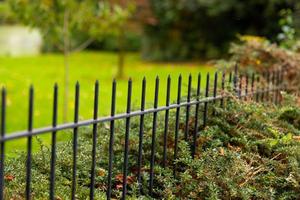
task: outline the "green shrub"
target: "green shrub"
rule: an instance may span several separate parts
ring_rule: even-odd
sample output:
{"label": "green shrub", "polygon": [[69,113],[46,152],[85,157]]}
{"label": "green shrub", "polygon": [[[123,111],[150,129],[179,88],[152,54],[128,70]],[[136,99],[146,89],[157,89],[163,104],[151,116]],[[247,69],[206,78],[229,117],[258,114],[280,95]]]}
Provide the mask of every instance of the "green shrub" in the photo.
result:
{"label": "green shrub", "polygon": [[[299,52],[291,50],[281,47],[265,38],[257,36],[247,35],[239,36],[240,41],[232,43],[229,52],[230,56],[227,60],[223,60],[219,61],[218,65],[222,68],[226,67],[231,68],[237,64],[240,72],[245,73],[261,73],[269,71],[271,73],[275,71],[282,70],[284,74],[284,78],[281,83],[287,87],[289,92],[291,91],[293,92],[297,91],[300,86],[300,64],[299,66],[300,61]],[[262,83],[266,81],[261,75],[260,81]]]}
{"label": "green shrub", "polygon": [[[154,187],[153,198],[149,196],[148,186],[151,149],[152,123],[152,116],[146,115],[145,120],[143,143],[143,157],[142,178],[143,194],[139,195],[136,175],[137,169],[139,118],[135,117],[131,118],[129,161],[128,196],[135,200],[138,195],[142,199],[268,199],[300,199],[300,143],[294,137],[300,135],[299,124],[294,121],[299,118],[300,109],[291,104],[287,106],[279,107],[269,104],[262,105],[252,102],[243,102],[232,99],[227,101],[225,110],[217,105],[209,107],[208,126],[203,130],[199,119],[200,125],[196,142],[197,148],[195,159],[191,157],[190,144],[194,132],[195,110],[191,108],[191,113],[189,121],[188,141],[184,141],[185,123],[185,109],[181,109],[179,140],[179,148],[178,157],[173,164],[175,111],[170,111],[170,121],[167,139],[167,162],[166,169],[162,167],[163,138],[164,126],[164,113],[159,113],[156,142]],[[89,192],[92,144],[91,127],[84,127],[79,129],[77,175],[77,199],[86,199]],[[56,180],[56,193],[57,199],[70,199],[72,168],[72,141],[59,143],[57,147]],[[33,155],[32,166],[32,194],[35,199],[44,199],[48,198],[50,158],[50,151],[48,146],[43,146],[41,141],[41,150]],[[95,199],[105,199],[108,158],[109,130],[109,123],[103,123],[98,126],[98,136],[96,160]],[[6,180],[6,199],[23,199],[25,183],[25,169],[26,153],[19,152],[19,156],[7,159],[5,164],[6,168],[5,174]],[[113,169],[113,198],[120,198],[122,190],[122,179],[124,144],[125,120],[116,121]],[[175,163],[177,168],[176,177],[173,176],[173,167]],[[61,132],[67,136],[73,132]],[[211,115],[213,109],[216,113],[215,117]],[[202,105],[199,110],[203,111]]]}
{"label": "green shrub", "polygon": [[1,2],[0,0],[0,25],[3,24],[14,24],[16,23],[16,19],[13,15],[13,14],[9,6],[6,2]]}

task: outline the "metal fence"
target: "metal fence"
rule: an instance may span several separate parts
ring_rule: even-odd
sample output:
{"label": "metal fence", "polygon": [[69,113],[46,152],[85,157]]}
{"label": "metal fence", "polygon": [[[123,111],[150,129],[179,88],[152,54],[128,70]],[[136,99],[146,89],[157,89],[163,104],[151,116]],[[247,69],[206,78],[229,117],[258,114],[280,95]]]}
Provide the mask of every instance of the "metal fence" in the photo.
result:
{"label": "metal fence", "polygon": [[[94,110],[93,119],[79,121],[78,117],[79,109],[80,86],[77,82],[75,93],[75,104],[74,123],[57,124],[58,86],[54,85],[53,104],[53,116],[52,126],[33,129],[34,97],[34,88],[30,87],[29,98],[28,125],[28,129],[25,131],[6,134],[5,128],[6,122],[6,90],[2,88],[1,119],[1,131],[0,148],[1,152],[0,163],[0,200],[4,199],[4,176],[5,144],[9,141],[15,140],[19,138],[27,138],[26,180],[26,185],[24,198],[31,199],[32,159],[32,137],[36,135],[47,134],[51,134],[51,153],[49,183],[49,196],[51,200],[55,200],[55,173],[56,163],[57,131],[73,129],[73,158],[71,199],[74,200],[76,195],[78,140],[78,128],[85,126],[92,125],[92,158],[90,174],[90,199],[94,199],[95,181],[96,153],[97,136],[97,124],[106,122],[110,122],[109,151],[109,157],[107,165],[108,172],[107,179],[107,199],[111,199],[112,191],[112,177],[114,146],[115,120],[126,119],[124,138],[125,138],[124,151],[122,199],[126,199],[127,191],[128,159],[129,153],[129,145],[130,123],[131,118],[135,116],[139,117],[139,142],[137,165],[138,167],[136,177],[141,187],[141,169],[143,164],[142,155],[143,143],[144,119],[145,115],[153,115],[152,128],[152,138],[149,177],[148,184],[150,196],[152,193],[155,175],[154,170],[157,160],[155,160],[156,144],[157,116],[159,112],[164,112],[164,139],[162,168],[166,165],[166,157],[167,134],[169,125],[169,111],[173,109],[176,111],[175,124],[175,140],[173,161],[177,159],[178,154],[179,126],[180,116],[184,110],[186,119],[184,138],[187,139],[190,113],[190,109],[194,106],[195,110],[195,117],[193,138],[190,145],[193,159],[197,150],[197,146],[196,142],[197,136],[201,133],[199,120],[202,116],[202,127],[207,126],[207,120],[209,116],[208,107],[213,106],[218,102],[221,107],[226,107],[226,99],[234,97],[242,99],[247,98],[259,102],[266,101],[278,104],[280,101],[279,91],[286,89],[283,83],[285,71],[281,69],[260,74],[239,74],[236,66],[233,71],[225,72],[215,72],[212,91],[210,91],[210,74],[206,74],[206,84],[203,98],[200,97],[201,83],[201,74],[198,75],[195,99],[191,98],[192,90],[192,76],[190,75],[188,79],[188,91],[186,96],[182,97],[181,91],[182,87],[182,77],[179,75],[178,82],[177,101],[173,104],[170,103],[170,92],[171,80],[170,75],[167,80],[166,97],[166,106],[158,107],[159,82],[160,83],[159,77],[156,78],[155,86],[153,107],[149,109],[145,108],[146,86],[146,79],[144,78],[142,82],[142,92],[140,110],[132,111],[131,105],[132,89],[132,80],[128,80],[127,109],[126,113],[116,114],[116,81],[114,80],[112,84],[111,115],[106,117],[98,117],[98,104],[99,86],[98,82],[95,83],[94,98]],[[229,94],[226,85],[231,85],[233,91]],[[173,164],[174,174],[176,176],[176,165]],[[199,110],[201,104],[204,110]],[[182,112],[181,108],[185,108]]]}

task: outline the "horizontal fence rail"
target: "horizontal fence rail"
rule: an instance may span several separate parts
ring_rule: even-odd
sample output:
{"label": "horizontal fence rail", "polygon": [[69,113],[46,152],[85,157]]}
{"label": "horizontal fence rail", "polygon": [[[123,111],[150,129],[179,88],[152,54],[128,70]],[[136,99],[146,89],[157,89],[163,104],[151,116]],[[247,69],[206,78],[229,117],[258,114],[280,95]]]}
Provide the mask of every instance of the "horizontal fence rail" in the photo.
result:
{"label": "horizontal fence rail", "polygon": [[[142,91],[141,96],[140,109],[133,111],[131,107],[132,95],[132,79],[128,80],[127,104],[126,113],[116,114],[116,101],[117,83],[115,79],[112,84],[111,112],[110,116],[104,117],[99,117],[98,111],[99,103],[99,82],[96,80],[94,91],[93,119],[79,121],[80,86],[77,81],[75,88],[75,104],[74,121],[70,123],[57,124],[58,98],[58,86],[56,83],[53,91],[52,126],[33,129],[34,97],[34,89],[32,85],[29,89],[28,130],[6,134],[6,89],[3,88],[1,94],[1,129],[0,148],[1,152],[0,157],[0,200],[4,199],[4,194],[5,186],[4,182],[5,170],[5,146],[6,142],[15,140],[21,138],[27,138],[26,179],[24,194],[25,199],[32,199],[32,137],[37,135],[46,134],[51,134],[51,143],[50,147],[51,153],[49,181],[49,199],[54,200],[55,198],[57,135],[57,131],[72,130],[72,158],[73,162],[72,165],[71,190],[70,197],[72,200],[76,199],[77,188],[78,139],[80,132],[77,130],[81,127],[92,125],[92,143],[89,192],[89,199],[94,199],[95,189],[95,171],[97,163],[96,157],[97,153],[97,140],[98,136],[97,125],[106,122],[110,123],[109,128],[108,161],[107,165],[108,171],[106,189],[106,195],[107,199],[112,199],[114,149],[115,141],[115,120],[125,119],[124,142],[122,180],[122,191],[121,198],[125,200],[128,193],[128,174],[130,147],[129,141],[131,121],[131,117],[139,117],[139,120],[137,170],[136,179],[138,183],[140,194],[144,189],[142,183],[143,147],[145,115],[152,115],[151,149],[148,186],[149,195],[153,196],[155,173],[154,167],[158,164],[156,158],[157,143],[156,138],[158,122],[158,113],[164,112],[163,144],[162,167],[165,168],[169,162],[167,156],[167,147],[170,118],[170,110],[175,110],[174,146],[173,159],[173,174],[175,178],[178,167],[175,161],[178,158],[179,130],[181,116],[185,116],[183,139],[188,141],[189,130],[189,126],[193,126],[192,138],[190,144],[192,157],[194,158],[197,151],[197,145],[196,140],[200,133],[199,126],[206,127],[209,114],[209,106],[213,107],[219,105],[224,109],[227,98],[250,99],[257,102],[271,102],[275,104],[281,103],[279,92],[287,88],[284,83],[285,77],[285,71],[281,69],[273,71],[268,71],[262,74],[240,74],[236,65],[233,71],[225,72],[215,72],[212,82],[209,72],[206,76],[206,83],[205,87],[201,87],[201,73],[197,77],[197,85],[192,95],[192,75],[188,76],[187,94],[183,98],[182,93],[182,75],[179,76],[177,82],[177,99],[175,103],[170,103],[171,85],[171,78],[169,75],[167,80],[165,106],[158,106],[160,83],[159,77],[156,77],[153,103],[153,108],[145,109],[146,89],[146,77],[142,81]],[[192,107],[196,109],[192,116],[195,119],[194,124],[189,123]],[[200,105],[204,107],[200,111]],[[198,122],[202,117],[202,123]],[[214,109],[212,115],[216,114]],[[194,93],[195,98],[191,97]],[[203,92],[200,90],[204,88]]]}

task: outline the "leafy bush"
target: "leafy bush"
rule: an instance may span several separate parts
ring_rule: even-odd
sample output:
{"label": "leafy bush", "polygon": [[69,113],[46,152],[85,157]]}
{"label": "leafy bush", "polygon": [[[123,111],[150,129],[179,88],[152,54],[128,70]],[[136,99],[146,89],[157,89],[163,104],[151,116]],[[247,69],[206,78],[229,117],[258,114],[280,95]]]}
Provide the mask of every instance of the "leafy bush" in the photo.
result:
{"label": "leafy bush", "polygon": [[214,58],[227,51],[230,42],[235,39],[237,34],[250,34],[261,35],[276,40],[277,35],[281,32],[280,27],[277,23],[281,17],[278,13],[283,9],[289,9],[294,10],[298,3],[295,1],[267,0],[263,1],[257,0],[246,1],[234,0],[227,1],[217,0],[188,0],[167,0],[163,1],[159,0],[150,0],[154,21],[152,18],[151,23],[145,24],[145,34],[143,55],[146,59],[163,60],[182,60],[194,58],[200,58],[204,56],[208,58]]}
{"label": "leafy bush", "polygon": [[9,6],[6,2],[0,2],[0,25],[3,24],[12,24],[16,23],[16,20]]}
{"label": "leafy bush", "polygon": [[[215,109],[216,115],[208,117],[208,126],[204,129],[200,127],[198,131],[197,148],[195,159],[191,157],[190,144],[194,130],[194,109],[192,109],[189,121],[189,135],[188,142],[184,141],[185,123],[185,109],[181,110],[179,141],[179,153],[175,163],[177,167],[176,177],[173,176],[174,127],[175,117],[175,111],[170,112],[170,118],[169,131],[167,137],[167,163],[166,168],[162,168],[162,162],[164,122],[164,113],[159,114],[156,142],[154,188],[153,197],[149,196],[148,186],[149,174],[149,163],[151,151],[152,117],[147,114],[145,121],[143,143],[143,156],[142,179],[143,193],[139,195],[136,177],[137,169],[139,118],[132,118],[131,123],[129,159],[128,190],[129,199],[136,199],[138,195],[142,199],[240,199],[300,199],[300,145],[298,139],[300,134],[299,123],[295,123],[300,117],[300,108],[290,104],[278,107],[269,104],[263,105],[248,101],[244,102],[232,99],[226,101],[225,110],[217,105],[210,107],[209,114]],[[78,159],[77,168],[78,172],[77,193],[77,199],[86,199],[89,193],[92,140],[91,128],[87,127],[80,129],[78,144]],[[70,195],[72,170],[72,142],[60,142],[57,147],[56,180],[56,199],[68,199]],[[41,145],[41,151],[34,154],[32,162],[32,194],[35,199],[48,199],[50,150],[48,146]],[[98,126],[98,137],[96,161],[95,199],[105,199],[108,156],[109,124],[105,123]],[[23,193],[25,185],[25,168],[26,154],[20,152],[18,157],[6,159],[5,182],[6,186],[5,193],[7,199],[23,199]],[[123,163],[125,122],[121,120],[116,123],[113,176],[113,198],[120,198],[122,187],[122,175]]]}
{"label": "leafy bush", "polygon": [[218,63],[222,67],[226,66],[230,67],[236,64],[238,65],[241,71],[252,72],[257,72],[261,73],[263,72],[276,70],[283,69],[285,74],[285,78],[284,83],[290,88],[296,89],[300,87],[300,72],[299,74],[300,66],[300,61],[299,52],[294,51],[283,48],[274,43],[271,42],[265,38],[261,37],[248,35],[239,36],[240,40],[239,42],[232,43],[229,51],[230,55],[229,59],[225,61],[223,60]]}

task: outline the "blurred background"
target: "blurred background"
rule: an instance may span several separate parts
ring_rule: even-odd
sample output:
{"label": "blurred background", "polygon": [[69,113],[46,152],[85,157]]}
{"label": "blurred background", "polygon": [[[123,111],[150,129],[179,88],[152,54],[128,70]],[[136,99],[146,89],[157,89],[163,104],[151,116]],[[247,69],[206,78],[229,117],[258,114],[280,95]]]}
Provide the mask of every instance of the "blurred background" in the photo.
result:
{"label": "blurred background", "polygon": [[[147,101],[152,103],[155,77],[159,74],[161,83],[160,106],[165,103],[165,89],[167,75],[172,75],[172,99],[176,98],[176,83],[178,75],[182,73],[185,87],[189,73],[193,75],[193,87],[196,87],[196,77],[198,73],[215,72],[219,66],[225,67],[237,62],[242,66],[250,66],[249,70],[274,66],[280,62],[291,61],[298,63],[297,56],[289,57],[292,51],[296,56],[300,45],[298,41],[298,31],[300,27],[300,2],[293,0],[251,0],[247,1],[239,0],[144,0],[87,0],[83,1],[73,0],[0,0],[0,84],[8,89],[8,131],[26,129],[28,88],[32,83],[35,87],[35,120],[34,127],[51,124],[52,89],[55,82],[59,84],[60,105],[60,122],[73,120],[74,96],[74,85],[77,80],[81,85],[80,119],[92,118],[93,93],[93,83],[98,78],[100,82],[100,112],[102,116],[109,113],[111,89],[111,80],[116,77],[118,82],[117,105],[117,110],[121,112],[125,111],[127,87],[127,78],[132,77],[133,81],[134,105],[138,106],[140,101],[141,85],[142,78],[146,76],[148,82],[147,93]],[[187,90],[184,86],[183,97]]]}

